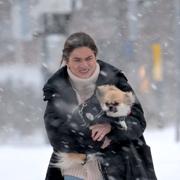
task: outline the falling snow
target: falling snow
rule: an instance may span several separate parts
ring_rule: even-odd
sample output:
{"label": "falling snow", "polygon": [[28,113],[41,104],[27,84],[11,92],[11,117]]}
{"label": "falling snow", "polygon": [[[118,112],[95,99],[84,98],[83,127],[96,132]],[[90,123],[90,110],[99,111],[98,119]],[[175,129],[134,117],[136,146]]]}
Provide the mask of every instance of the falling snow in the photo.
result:
{"label": "falling snow", "polygon": [[[129,0],[125,1],[113,0],[94,0],[94,2],[82,0],[53,0],[52,2],[43,0],[18,1],[10,0],[0,0],[0,16],[1,20],[0,31],[0,125],[0,158],[1,162],[0,173],[0,179],[10,180],[14,179],[37,180],[44,179],[52,149],[50,146],[45,130],[43,116],[46,104],[43,100],[42,87],[52,73],[59,69],[63,46],[64,41],[69,33],[76,31],[84,31],[90,33],[95,39],[98,45],[98,58],[112,64],[123,71],[136,93],[143,107],[147,122],[147,130],[145,130],[145,135],[147,142],[151,147],[156,171],[159,180],[180,180],[179,170],[180,164],[179,154],[180,148],[179,143],[175,142],[176,133],[178,129],[177,125],[179,114],[179,77],[180,71],[179,56],[179,41],[178,30],[180,22],[176,12],[178,7],[174,3],[177,1],[161,0],[145,0],[133,1]],[[73,135],[78,135],[83,139],[85,135],[83,131],[78,131],[77,123],[71,122],[72,114],[67,114],[67,121],[72,127],[71,131]],[[74,104],[68,104],[61,101],[56,104],[57,107],[62,106],[65,112],[70,109],[74,112],[77,110]],[[160,61],[160,66],[155,58],[157,54],[153,54],[152,45],[159,44],[161,48]],[[59,29],[64,29],[64,33],[51,33],[57,26],[63,26]],[[158,67],[162,69],[162,81],[155,78],[158,72]],[[95,120],[93,114],[87,112],[86,117],[91,121]],[[50,124],[55,127],[59,126],[60,121],[54,120]],[[66,141],[61,142],[67,150],[71,145]],[[104,78],[112,76],[103,71],[100,71]],[[127,2],[132,3],[137,6],[128,7]],[[45,31],[44,24],[45,20],[49,21]],[[43,20],[43,15],[47,13],[49,15]],[[59,95],[55,93],[51,97],[54,98]],[[144,73],[140,72],[143,66]],[[69,16],[61,18],[64,14]],[[89,144],[91,150],[94,147]],[[59,15],[58,18],[52,14]],[[134,7],[138,9],[130,9]]]}

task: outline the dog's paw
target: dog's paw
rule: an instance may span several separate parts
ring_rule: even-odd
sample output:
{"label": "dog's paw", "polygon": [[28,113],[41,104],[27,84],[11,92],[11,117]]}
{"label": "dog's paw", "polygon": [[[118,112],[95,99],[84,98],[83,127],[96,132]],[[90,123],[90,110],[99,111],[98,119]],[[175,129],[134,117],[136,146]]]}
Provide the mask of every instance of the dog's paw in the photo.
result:
{"label": "dog's paw", "polygon": [[128,128],[126,122],[123,120],[124,121],[120,120],[119,120],[117,124],[118,124],[118,129],[127,131]]}

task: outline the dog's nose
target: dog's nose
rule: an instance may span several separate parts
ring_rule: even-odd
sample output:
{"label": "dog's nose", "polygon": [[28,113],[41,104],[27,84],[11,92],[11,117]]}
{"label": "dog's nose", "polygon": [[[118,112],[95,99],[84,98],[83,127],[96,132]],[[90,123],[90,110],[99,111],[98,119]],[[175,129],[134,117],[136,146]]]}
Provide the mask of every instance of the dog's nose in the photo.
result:
{"label": "dog's nose", "polygon": [[114,113],[117,112],[117,108],[114,106],[109,106],[109,111],[114,112]]}

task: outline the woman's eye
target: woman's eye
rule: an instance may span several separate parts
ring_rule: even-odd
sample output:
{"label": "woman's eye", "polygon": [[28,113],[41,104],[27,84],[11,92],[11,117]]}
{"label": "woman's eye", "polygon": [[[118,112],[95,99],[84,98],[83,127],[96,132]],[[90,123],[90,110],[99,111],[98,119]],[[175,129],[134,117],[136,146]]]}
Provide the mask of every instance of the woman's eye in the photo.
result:
{"label": "woman's eye", "polygon": [[92,57],[89,57],[85,60],[88,61],[89,61],[93,59]]}
{"label": "woman's eye", "polygon": [[78,63],[82,61],[79,59],[74,59],[74,62]]}

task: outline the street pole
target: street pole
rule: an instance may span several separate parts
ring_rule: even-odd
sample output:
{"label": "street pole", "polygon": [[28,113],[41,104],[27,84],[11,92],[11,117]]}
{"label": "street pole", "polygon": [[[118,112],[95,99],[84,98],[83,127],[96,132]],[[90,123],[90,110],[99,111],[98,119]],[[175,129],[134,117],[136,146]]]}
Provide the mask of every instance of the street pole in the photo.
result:
{"label": "street pole", "polygon": [[128,14],[128,26],[129,38],[131,41],[135,41],[137,39],[138,35],[138,24],[137,9],[137,0],[127,0]]}
{"label": "street pole", "polygon": [[[127,0],[127,9],[128,7],[127,14],[128,30],[128,39],[126,43],[127,43],[128,51],[128,60],[130,60],[130,62],[133,62],[133,66],[138,66],[137,62],[135,60],[136,56],[135,55],[135,43],[138,37],[138,19],[137,15],[138,9],[137,4],[137,0]],[[137,63],[134,63],[135,62]]]}
{"label": "street pole", "polygon": [[175,138],[176,142],[179,142],[180,140],[180,115],[178,114],[180,111],[180,99],[179,101],[180,93],[180,61],[180,0],[174,0],[175,16],[175,61],[176,69],[175,74],[177,82],[177,95],[176,100],[177,98],[176,107],[176,120],[175,133],[176,131]]}

